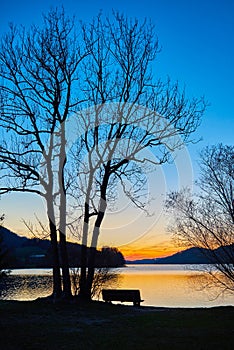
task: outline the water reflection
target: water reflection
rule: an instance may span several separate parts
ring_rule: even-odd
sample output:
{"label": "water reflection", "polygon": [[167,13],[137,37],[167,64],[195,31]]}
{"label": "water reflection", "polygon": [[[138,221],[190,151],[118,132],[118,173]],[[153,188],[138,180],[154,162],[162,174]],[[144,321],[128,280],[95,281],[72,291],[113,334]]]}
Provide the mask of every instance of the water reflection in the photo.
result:
{"label": "water reflection", "polygon": [[33,300],[39,297],[43,297],[48,295],[52,293],[52,276],[28,275],[16,275],[12,274],[0,282],[0,295],[1,299],[14,300]]}
{"label": "water reflection", "polygon": [[142,305],[150,306],[171,307],[207,307],[225,305],[234,305],[234,293],[230,294],[220,294],[218,290],[212,284],[208,289],[208,275],[201,271],[201,267],[176,265],[136,265],[128,267],[128,271],[121,272],[122,277],[120,288],[126,288],[141,289],[141,296],[145,301]]}
{"label": "water reflection", "polygon": [[[216,289],[208,288],[204,281],[204,273],[191,267],[187,267],[176,265],[131,265],[127,268],[117,269],[120,276],[118,288],[127,289],[140,289],[141,293],[141,297],[145,300],[141,305],[149,306],[172,307],[206,307],[222,305],[234,305],[234,294],[228,295],[220,295],[218,298],[214,299],[217,295],[218,291]],[[49,296],[52,292],[52,278],[51,271],[47,270],[37,270],[14,270],[10,276],[4,280],[6,281],[1,283],[0,288],[1,298],[11,300],[32,300],[40,297]]]}

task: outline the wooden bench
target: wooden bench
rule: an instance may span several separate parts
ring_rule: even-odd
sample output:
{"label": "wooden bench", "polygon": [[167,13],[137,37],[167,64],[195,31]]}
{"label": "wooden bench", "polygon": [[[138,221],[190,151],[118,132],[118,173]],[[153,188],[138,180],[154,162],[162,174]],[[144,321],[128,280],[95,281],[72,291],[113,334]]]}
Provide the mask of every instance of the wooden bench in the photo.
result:
{"label": "wooden bench", "polygon": [[141,300],[140,293],[140,291],[131,289],[132,290],[116,289],[103,289],[102,292],[102,297],[105,302],[117,301],[124,302],[133,302],[133,305],[135,306],[139,306],[141,305],[139,304],[145,300]]}

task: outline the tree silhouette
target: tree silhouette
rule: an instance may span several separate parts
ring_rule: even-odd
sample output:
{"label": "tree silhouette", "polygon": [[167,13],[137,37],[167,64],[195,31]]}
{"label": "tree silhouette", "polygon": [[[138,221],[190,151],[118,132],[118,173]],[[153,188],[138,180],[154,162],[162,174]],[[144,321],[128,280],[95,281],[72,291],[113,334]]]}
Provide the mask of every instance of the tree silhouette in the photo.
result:
{"label": "tree silhouette", "polygon": [[[0,49],[0,89],[0,123],[1,133],[0,158],[2,165],[0,194],[11,192],[27,192],[41,195],[46,201],[53,260],[54,296],[62,295],[57,230],[59,234],[63,279],[63,292],[68,298],[71,294],[71,290],[66,243],[67,211],[67,190],[71,191],[73,179],[66,175],[72,170],[67,150],[69,139],[67,132],[67,123],[72,112],[78,124],[77,130],[79,151],[76,155],[77,173],[78,190],[77,198],[84,193],[81,282],[80,291],[87,299],[91,299],[91,288],[94,275],[96,249],[101,227],[111,195],[111,189],[119,179],[125,192],[136,205],[143,207],[137,192],[144,182],[141,169],[142,165],[149,163],[157,165],[167,162],[174,151],[190,140],[190,136],[198,126],[205,107],[204,99],[187,99],[184,92],[180,90],[177,83],[165,82],[153,78],[152,68],[159,50],[154,28],[150,21],[140,22],[136,19],[130,19],[116,12],[110,17],[105,18],[100,14],[89,24],[83,24],[77,31],[73,18],[66,17],[64,10],[51,10],[48,14],[43,16],[44,22],[42,28],[32,26],[29,31],[11,26],[9,33],[2,38]],[[92,230],[91,253],[87,260],[87,235]],[[154,158],[141,156],[141,151],[148,148],[153,148]],[[132,193],[125,187],[125,178],[134,184]],[[93,228],[89,220],[93,215],[95,218]],[[81,176],[85,174],[85,180],[82,184]],[[85,162],[83,154],[88,155]]]}
{"label": "tree silhouette", "polygon": [[[1,134],[0,159],[3,165],[1,170],[2,178],[0,193],[17,192],[27,192],[37,194],[43,197],[46,203],[53,257],[54,296],[61,296],[61,285],[57,235],[57,228],[59,232],[63,277],[63,291],[68,297],[71,293],[66,247],[66,189],[64,185],[64,168],[66,163],[65,150],[65,121],[71,112],[75,111],[80,102],[75,93],[79,77],[77,71],[80,63],[85,55],[82,51],[79,44],[73,18],[66,17],[64,10],[51,10],[47,15],[43,15],[43,27],[32,26],[29,31],[24,28],[11,25],[9,32],[2,38],[0,47],[1,107],[0,122]],[[59,219],[56,223],[56,216],[55,199],[59,206]]]}
{"label": "tree silhouette", "polygon": [[[95,256],[100,230],[105,214],[108,203],[111,199],[111,187],[119,179],[125,192],[136,205],[143,207],[138,195],[140,186],[144,184],[141,168],[146,163],[157,165],[162,164],[168,161],[174,151],[190,140],[190,135],[196,130],[205,107],[204,99],[196,99],[188,100],[183,91],[181,92],[177,83],[173,84],[169,80],[164,83],[160,80],[154,81],[152,73],[152,65],[158,52],[158,42],[155,36],[154,28],[150,22],[146,21],[142,23],[135,19],[130,19],[118,13],[114,13],[112,19],[99,16],[89,25],[83,25],[83,40],[89,53],[81,65],[83,72],[84,80],[83,91],[87,101],[87,109],[79,112],[79,118],[78,133],[83,137],[79,140],[75,159],[79,159],[77,171],[79,177],[77,185],[79,193],[83,193],[84,197],[83,211],[82,260],[80,295],[90,299],[92,282],[94,274]],[[142,157],[141,152],[148,148],[153,148],[154,157]],[[90,248],[93,253],[87,258],[88,231],[92,231]],[[134,184],[131,194],[125,185],[126,179]],[[90,217],[95,217],[94,225],[91,229]],[[85,274],[87,265],[89,274]]]}
{"label": "tree silhouette", "polygon": [[178,193],[174,192],[170,194],[167,203],[167,207],[175,212],[175,221],[172,230],[176,239],[182,244],[190,247],[207,248],[202,252],[206,252],[207,257],[212,265],[204,268],[211,277],[216,286],[221,287],[221,291],[228,290],[234,292],[234,240],[233,236],[234,224],[234,146],[218,145],[207,147],[202,151],[200,165],[201,173],[198,183],[200,192],[193,197],[187,190]]}

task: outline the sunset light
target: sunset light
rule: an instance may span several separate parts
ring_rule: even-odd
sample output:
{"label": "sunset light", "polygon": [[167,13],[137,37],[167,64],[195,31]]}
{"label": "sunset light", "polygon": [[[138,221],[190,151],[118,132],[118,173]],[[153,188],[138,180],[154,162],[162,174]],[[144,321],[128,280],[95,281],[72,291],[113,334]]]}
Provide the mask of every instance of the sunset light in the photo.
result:
{"label": "sunset light", "polygon": [[234,124],[233,92],[234,85],[234,0],[107,0],[0,0],[0,349],[5,350],[80,350],[133,350],[232,349],[234,341],[234,148],[233,138]]}

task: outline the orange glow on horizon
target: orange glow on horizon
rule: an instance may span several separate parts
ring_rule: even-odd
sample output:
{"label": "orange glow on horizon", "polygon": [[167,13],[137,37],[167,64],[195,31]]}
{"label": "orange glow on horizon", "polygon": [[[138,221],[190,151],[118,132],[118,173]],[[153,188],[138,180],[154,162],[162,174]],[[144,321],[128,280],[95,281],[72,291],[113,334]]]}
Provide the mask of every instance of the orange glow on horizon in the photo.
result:
{"label": "orange glow on horizon", "polygon": [[[149,238],[145,236],[138,240],[134,242],[124,245],[119,245],[114,243],[109,246],[117,247],[123,255],[125,259],[131,261],[136,260],[161,258],[169,256],[174,254],[185,249],[185,247],[175,246],[170,239],[162,234],[153,233]],[[13,232],[17,232],[18,235],[23,236],[28,238],[32,238],[32,235],[27,231],[20,228],[12,227],[14,225],[7,225],[9,229]],[[69,237],[68,240],[69,242],[81,244],[77,240],[72,237]],[[102,248],[103,244],[101,244],[98,249]]]}
{"label": "orange glow on horizon", "polygon": [[121,247],[117,248],[121,251],[127,261],[128,260],[132,261],[135,260],[148,259],[161,258],[169,256],[174,254],[183,249],[179,247],[171,246],[169,243],[168,246],[160,245],[160,243],[157,247],[153,246],[154,247],[136,247],[136,248],[129,246]]}

